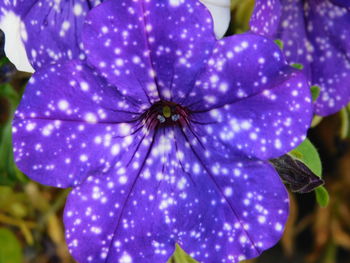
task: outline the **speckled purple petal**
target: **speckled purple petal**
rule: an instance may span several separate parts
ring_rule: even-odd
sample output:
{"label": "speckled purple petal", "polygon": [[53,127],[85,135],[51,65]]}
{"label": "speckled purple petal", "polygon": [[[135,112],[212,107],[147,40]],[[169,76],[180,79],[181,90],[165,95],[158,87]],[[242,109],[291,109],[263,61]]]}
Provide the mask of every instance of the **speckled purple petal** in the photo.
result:
{"label": "speckled purple petal", "polygon": [[189,0],[177,1],[149,1],[109,0],[102,5],[90,12],[83,32],[84,45],[88,54],[88,61],[99,69],[104,76],[118,87],[123,93],[127,92],[132,96],[141,96],[143,86],[154,101],[160,97],[167,100],[172,99],[174,90],[183,97],[187,96],[188,90],[192,88],[196,76],[204,64],[205,60],[209,55],[216,40],[213,32],[211,16],[207,9],[198,1]]}
{"label": "speckled purple petal", "polygon": [[281,5],[280,0],[268,0],[270,1],[262,0],[256,0],[254,9],[253,13],[251,17],[250,24],[252,31],[257,32],[264,35],[268,35],[272,36],[276,31],[278,29],[278,25],[280,20],[281,12]]}
{"label": "speckled purple petal", "polygon": [[49,63],[63,59],[72,59],[83,58],[81,47],[81,32],[84,19],[89,10],[101,2],[100,0],[72,0],[64,1],[42,0],[9,1],[5,0],[0,6],[1,13],[11,11],[20,16],[24,24],[21,35],[26,47],[27,54],[32,65],[37,69]]}
{"label": "speckled purple petal", "polygon": [[[329,115],[338,111],[350,101],[350,44],[350,10],[344,7],[344,2],[340,1],[318,0],[310,0],[306,1],[296,0],[280,0],[280,3],[275,5],[282,5],[281,21],[273,20],[269,21],[279,27],[277,30],[263,31],[258,25],[263,22],[262,18],[256,17],[251,21],[252,31],[260,34],[272,36],[273,38],[280,39],[284,42],[284,52],[287,58],[290,63],[299,63],[304,65],[304,72],[308,77],[311,84],[320,86],[321,92],[319,99],[315,102],[315,113],[324,116]],[[263,13],[266,8],[266,2],[258,0],[255,12]]]}
{"label": "speckled purple petal", "polygon": [[35,3],[39,1],[40,0],[17,0],[15,1],[11,0],[3,0],[0,4],[0,13],[3,14],[10,11],[14,12],[19,15],[25,15],[35,4]]}
{"label": "speckled purple petal", "polygon": [[126,155],[133,142],[127,135],[132,132],[129,122],[135,119],[135,113],[142,110],[142,103],[135,99],[126,99],[116,92],[115,88],[109,86],[99,78],[94,76],[92,71],[78,62],[73,62],[67,64],[54,66],[41,70],[34,74],[26,88],[25,93],[19,107],[16,112],[13,124],[13,137],[15,161],[20,169],[31,178],[44,184],[61,187],[67,187],[78,184],[88,175],[98,175],[105,172],[118,161],[118,157],[121,153]]}
{"label": "speckled purple petal", "polygon": [[68,198],[64,217],[68,247],[75,259],[81,263],[90,262],[98,263],[117,262],[160,262],[166,262],[174,250],[174,243],[170,234],[170,227],[165,223],[159,208],[161,199],[171,194],[166,182],[162,183],[159,179],[163,167],[160,162],[160,158],[150,157],[151,146],[157,142],[161,144],[160,138],[155,139],[153,133],[148,137],[138,141],[138,147],[134,147],[135,153],[132,157],[123,155],[120,160],[110,172],[98,178],[90,177],[80,186],[74,189]]}
{"label": "speckled purple petal", "polygon": [[65,221],[68,246],[75,259],[82,263],[95,262],[163,263],[169,258],[177,242],[198,261],[209,263],[223,263],[234,262],[259,255],[262,251],[274,245],[282,234],[288,213],[288,196],[282,183],[274,170],[271,166],[259,161],[249,161],[241,156],[230,155],[230,149],[222,145],[213,145],[209,137],[195,143],[196,138],[187,129],[181,130],[175,127],[160,129],[150,134],[137,151],[137,158],[130,160],[126,158],[108,174],[98,179],[91,177],[82,185],[76,188],[69,197],[65,211]]}
{"label": "speckled purple petal", "polygon": [[287,65],[277,45],[270,40],[263,37],[251,34],[245,34],[224,39],[219,41],[204,73],[197,81],[197,94],[194,98],[200,98],[199,94],[204,94],[204,103],[193,104],[191,110],[194,114],[194,118],[209,124],[204,125],[208,136],[216,138],[230,144],[250,156],[266,159],[277,157],[291,150],[304,140],[306,132],[310,125],[312,114],[312,106],[309,88],[304,75]]}
{"label": "speckled purple petal", "polygon": [[313,52],[311,64],[312,83],[321,87],[321,91],[320,96],[315,105],[316,113],[320,115],[328,115],[336,112],[350,102],[350,10],[333,4],[327,1],[310,1],[309,7],[305,6],[305,14],[307,18],[307,33]]}
{"label": "speckled purple petal", "polygon": [[337,5],[349,8],[350,6],[350,1],[346,0],[330,0],[331,2]]}

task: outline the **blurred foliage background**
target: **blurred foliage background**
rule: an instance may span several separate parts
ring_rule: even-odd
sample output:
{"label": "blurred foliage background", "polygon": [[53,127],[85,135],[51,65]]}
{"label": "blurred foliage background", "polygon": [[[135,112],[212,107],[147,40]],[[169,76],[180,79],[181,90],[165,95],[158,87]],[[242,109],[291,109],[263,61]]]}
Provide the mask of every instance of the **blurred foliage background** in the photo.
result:
{"label": "blurred foliage background", "polygon": [[[74,261],[68,253],[64,237],[64,230],[62,222],[62,214],[65,201],[69,189],[64,190],[43,186],[30,180],[16,168],[13,158],[11,138],[11,122],[14,111],[19,102],[27,81],[31,75],[22,72],[18,72],[5,56],[3,51],[4,37],[0,31],[0,263],[73,263]],[[265,252],[261,257],[245,262],[268,263],[286,262],[301,263],[350,263],[350,137],[349,126],[350,120],[349,107],[339,113],[324,119],[314,128],[309,131],[309,138],[318,148],[323,164],[324,177],[330,196],[330,204],[322,209],[315,200],[315,194],[290,194],[291,204],[291,211],[286,230],[282,239],[275,247]],[[254,4],[254,0],[232,0],[232,21],[227,35],[248,31],[248,23]],[[176,263],[187,263],[194,262],[179,250],[169,262]]]}

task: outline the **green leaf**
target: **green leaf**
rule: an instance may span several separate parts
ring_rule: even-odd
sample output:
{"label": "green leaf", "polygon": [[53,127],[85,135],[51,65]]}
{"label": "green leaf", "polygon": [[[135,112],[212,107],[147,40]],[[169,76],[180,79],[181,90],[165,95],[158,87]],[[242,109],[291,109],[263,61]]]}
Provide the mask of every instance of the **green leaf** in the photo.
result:
{"label": "green leaf", "polygon": [[176,245],[176,249],[171,260],[168,261],[168,263],[196,263],[198,262],[193,259],[182,250],[179,245]]}
{"label": "green leaf", "polygon": [[22,263],[22,251],[21,246],[15,235],[9,230],[5,228],[0,228],[0,263]]}
{"label": "green leaf", "polygon": [[[295,149],[290,152],[291,155],[296,158],[303,162],[310,170],[314,172],[317,176],[322,177],[322,163],[316,148],[315,149],[314,145],[307,139]],[[317,203],[322,207],[324,207],[328,205],[329,201],[329,195],[325,187],[321,186],[320,186],[315,189],[316,199]]]}
{"label": "green leaf", "polygon": [[315,114],[312,121],[311,126],[311,128],[313,128],[317,126],[323,119],[323,117]]}
{"label": "green leaf", "polygon": [[289,153],[295,158],[302,162],[315,174],[320,177],[322,177],[322,164],[317,150],[314,146],[310,141],[309,139],[304,139],[306,140],[302,143],[296,148]]}
{"label": "green leaf", "polygon": [[10,103],[10,113],[9,120],[5,123],[0,126],[0,185],[13,185],[17,182],[26,182],[27,178],[19,171],[15,164],[13,155],[12,134],[12,121],[15,109],[20,101],[20,97],[16,90],[9,84],[5,84],[0,86],[0,96],[6,97]]}
{"label": "green leaf", "polygon": [[349,111],[347,107],[345,107],[341,109],[339,113],[340,115],[341,122],[340,133],[340,138],[344,140],[349,136],[350,130],[350,120]]}
{"label": "green leaf", "polygon": [[297,69],[301,70],[305,67],[301,64],[297,63],[293,63],[292,65],[291,63],[291,66]]}
{"label": "green leaf", "polygon": [[278,39],[274,40],[274,42],[278,45],[281,50],[285,49],[284,48],[284,44],[282,40]]}
{"label": "green leaf", "polygon": [[329,203],[329,195],[327,189],[322,186],[321,186],[315,189],[316,196],[316,199],[318,203],[321,207],[326,207]]}
{"label": "green leaf", "polygon": [[310,89],[311,89],[312,99],[314,101],[316,101],[318,98],[320,94],[320,87],[316,85],[312,85]]}

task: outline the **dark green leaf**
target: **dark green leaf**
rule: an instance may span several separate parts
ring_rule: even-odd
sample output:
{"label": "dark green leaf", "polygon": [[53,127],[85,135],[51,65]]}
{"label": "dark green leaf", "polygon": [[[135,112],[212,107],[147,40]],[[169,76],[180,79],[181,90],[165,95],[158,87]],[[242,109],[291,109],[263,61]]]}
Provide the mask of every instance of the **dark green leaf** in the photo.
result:
{"label": "dark green leaf", "polygon": [[0,66],[2,66],[10,62],[8,58],[6,57],[2,57],[0,60]]}

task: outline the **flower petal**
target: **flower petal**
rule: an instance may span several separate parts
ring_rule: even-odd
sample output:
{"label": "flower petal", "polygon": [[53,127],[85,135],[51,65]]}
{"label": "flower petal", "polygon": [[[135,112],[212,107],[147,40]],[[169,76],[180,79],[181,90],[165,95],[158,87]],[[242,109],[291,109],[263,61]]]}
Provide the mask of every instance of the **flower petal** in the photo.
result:
{"label": "flower petal", "polygon": [[[126,262],[149,263],[166,262],[174,250],[175,244],[168,225],[165,221],[163,213],[159,209],[160,201],[168,192],[167,185],[155,180],[155,175],[163,167],[157,163],[159,170],[148,170],[145,160],[149,155],[150,144],[142,143],[132,159],[128,157],[122,159],[110,173],[99,178],[93,177],[88,178],[85,183],[73,190],[67,201],[64,220],[66,229],[66,236],[69,249],[76,260],[82,263],[89,262],[99,263]],[[145,140],[152,145],[153,140]]]}
{"label": "flower petal", "polygon": [[272,0],[268,1],[262,0],[256,0],[254,10],[250,22],[251,31],[259,34],[272,36],[277,31],[279,24],[281,13],[281,0]]}
{"label": "flower petal", "polygon": [[85,183],[74,189],[68,199],[65,211],[65,220],[67,242],[70,251],[77,261],[82,263],[89,262],[100,263],[119,262],[156,263],[166,262],[173,252],[175,247],[175,239],[171,232],[166,213],[163,208],[172,197],[171,188],[174,187],[162,178],[166,174],[176,180],[175,174],[168,174],[168,169],[175,161],[164,162],[164,158],[168,158],[167,154],[172,152],[173,138],[169,138],[171,131],[166,137],[160,132],[154,131],[135,148],[135,153],[132,158],[128,157],[122,158],[110,172],[99,178],[89,177]]}
{"label": "flower petal", "polygon": [[128,148],[133,142],[133,137],[127,136],[133,133],[130,122],[134,121],[142,105],[136,101],[131,101],[124,98],[102,80],[94,75],[93,71],[78,62],[74,61],[63,65],[55,65],[39,71],[34,74],[26,88],[25,93],[13,120],[13,135],[15,160],[19,168],[31,178],[44,184],[61,187],[67,187],[78,184],[88,175],[105,173],[110,166],[116,162],[121,154],[127,155]]}
{"label": "flower petal", "polygon": [[347,0],[330,0],[331,2],[337,5],[349,8],[350,6],[350,2]]}
{"label": "flower petal", "polygon": [[[267,22],[273,24],[273,28],[268,28],[262,31],[256,24],[262,23],[262,17],[254,16],[252,19],[252,30],[258,33],[282,40],[284,44],[284,52],[289,62],[303,64],[304,68],[303,70],[312,85],[318,85],[321,90],[320,95],[315,104],[315,112],[319,115],[326,116],[338,111],[350,101],[350,90],[347,85],[350,81],[350,61],[349,57],[350,51],[349,43],[350,27],[350,14],[349,5],[340,0],[324,1],[307,1],[296,0],[292,1],[280,1],[280,3],[274,3],[275,7],[270,8],[278,8],[282,5],[279,21],[268,18]],[[263,10],[268,9],[265,1],[257,0],[255,13],[263,13]]]}
{"label": "flower petal", "polygon": [[[37,0],[25,1],[5,1],[0,8],[0,17],[13,18],[11,24],[5,23],[0,28],[5,30],[6,38],[10,40],[9,44],[14,43],[12,40],[16,40],[16,43],[21,43],[25,45],[27,55],[32,66],[36,69],[48,64],[62,59],[83,58],[81,50],[81,30],[84,19],[88,11],[94,6],[100,3],[100,0],[94,0],[90,1],[82,0],[55,1],[47,0]],[[14,57],[14,61],[19,68],[33,72],[26,63],[27,68],[22,68],[18,62],[17,55],[13,53],[19,51],[8,48],[7,54],[10,58]],[[20,59],[25,59],[22,47],[22,54]]]}
{"label": "flower petal", "polygon": [[[184,250],[200,262],[212,263],[223,262],[235,262],[256,257],[264,251],[276,244],[281,237],[288,215],[288,196],[284,187],[277,174],[269,165],[257,162],[240,163],[218,166],[212,165],[213,170],[222,169],[219,175],[212,178],[206,176],[199,183],[196,179],[196,187],[189,187],[187,191],[188,195],[187,200],[182,202],[182,211],[189,211],[186,220],[179,220],[178,225],[180,239],[179,243]],[[232,173],[223,174],[226,169]],[[233,176],[234,170],[237,175]]]}
{"label": "flower petal", "polygon": [[182,131],[178,128],[167,128],[156,130],[146,143],[142,143],[135,156],[140,156],[130,161],[126,159],[110,173],[100,178],[90,178],[82,185],[76,188],[69,197],[65,211],[66,234],[70,251],[79,262],[119,262],[142,262],[163,263],[171,255],[176,241],[196,259],[210,263],[223,262],[232,262],[256,256],[276,243],[282,234],[288,211],[288,196],[281,181],[271,166],[259,161],[249,161],[241,156],[230,155],[230,150],[222,152],[223,146],[211,145],[212,141],[201,142],[208,151],[203,150],[201,144],[193,142],[197,139],[186,128]]}
{"label": "flower petal", "polygon": [[210,109],[220,105],[234,102],[259,93],[266,89],[270,89],[275,85],[284,81],[289,77],[291,69],[287,64],[278,46],[272,41],[264,37],[249,33],[247,34],[236,35],[219,40],[216,44],[211,57],[208,61],[206,67],[202,72],[197,79],[195,88],[192,94],[186,98],[192,101],[196,98],[203,98],[204,102],[197,106],[198,110]]}
{"label": "flower petal", "polygon": [[226,143],[250,156],[256,157],[264,160],[280,156],[294,148],[303,141],[312,118],[312,107],[309,87],[303,74],[287,66],[279,49],[272,41],[256,35],[246,34],[221,40],[214,51],[213,56],[209,61],[207,69],[197,82],[196,97],[203,97],[205,103],[194,104],[189,107],[193,114],[193,118],[199,122],[208,123],[202,126],[208,136],[216,138]]}
{"label": "flower petal", "polygon": [[205,60],[210,54],[211,48],[215,42],[210,14],[206,8],[197,1],[185,0],[149,1],[142,0],[138,1],[131,1],[111,0],[105,2],[89,13],[83,32],[83,42],[88,54],[88,61],[99,69],[108,80],[129,96],[139,96],[145,88],[152,100],[159,100],[159,97],[169,100],[173,95],[174,89],[184,97],[192,86],[196,75],[203,66]]}
{"label": "flower petal", "polygon": [[[312,51],[307,50],[312,58],[309,62],[311,69],[311,84],[320,86],[321,90],[319,98],[316,102],[315,107],[316,113],[320,115],[325,116],[335,113],[348,104],[350,100],[350,10],[333,4],[328,1],[315,2],[311,1],[309,7],[305,6],[305,15],[308,22],[306,27],[305,27]],[[288,41],[295,42],[296,39],[288,37]]]}

